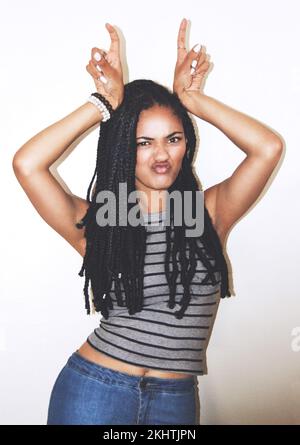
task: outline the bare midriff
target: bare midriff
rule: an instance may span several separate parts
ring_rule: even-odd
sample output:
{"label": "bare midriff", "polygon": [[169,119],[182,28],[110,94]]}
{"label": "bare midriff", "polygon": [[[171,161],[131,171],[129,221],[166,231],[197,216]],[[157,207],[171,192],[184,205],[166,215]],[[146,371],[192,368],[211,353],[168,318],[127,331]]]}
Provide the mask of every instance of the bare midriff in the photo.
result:
{"label": "bare midriff", "polygon": [[86,341],[76,352],[88,360],[98,364],[105,367],[131,375],[140,376],[149,376],[163,378],[184,378],[191,377],[191,374],[187,374],[175,372],[168,372],[146,368],[129,364],[117,359],[112,358],[102,353],[94,348]]}

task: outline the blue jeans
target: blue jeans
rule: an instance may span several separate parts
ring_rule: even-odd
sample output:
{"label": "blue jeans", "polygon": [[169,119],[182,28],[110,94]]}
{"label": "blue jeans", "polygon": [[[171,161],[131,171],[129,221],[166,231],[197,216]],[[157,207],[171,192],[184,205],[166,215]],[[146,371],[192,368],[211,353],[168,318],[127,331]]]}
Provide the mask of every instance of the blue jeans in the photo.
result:
{"label": "blue jeans", "polygon": [[197,376],[191,375],[186,378],[165,378],[130,375],[101,365],[88,360],[83,357],[76,350],[69,358],[57,377],[51,392],[48,410],[47,425],[55,424],[72,425],[133,425],[137,424],[150,425],[159,425],[163,424],[174,425],[196,425],[198,416],[197,409],[200,405],[199,400]]}

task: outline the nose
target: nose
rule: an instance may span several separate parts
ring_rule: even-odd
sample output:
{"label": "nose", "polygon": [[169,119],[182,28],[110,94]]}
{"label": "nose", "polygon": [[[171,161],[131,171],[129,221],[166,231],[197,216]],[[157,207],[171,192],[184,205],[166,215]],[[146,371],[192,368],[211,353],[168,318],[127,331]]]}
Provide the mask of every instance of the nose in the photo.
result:
{"label": "nose", "polygon": [[154,160],[158,162],[163,162],[168,160],[169,159],[169,155],[168,151],[165,146],[163,142],[162,144],[157,144],[154,154]]}

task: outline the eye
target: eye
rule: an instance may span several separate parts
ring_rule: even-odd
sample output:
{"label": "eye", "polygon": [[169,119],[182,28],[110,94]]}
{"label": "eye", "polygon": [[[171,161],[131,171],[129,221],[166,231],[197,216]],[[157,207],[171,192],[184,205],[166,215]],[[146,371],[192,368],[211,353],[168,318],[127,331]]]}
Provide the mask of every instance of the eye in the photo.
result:
{"label": "eye", "polygon": [[138,146],[142,144],[148,143],[150,141],[143,141],[139,143],[137,143],[137,147]]}
{"label": "eye", "polygon": [[[175,136],[169,139],[170,141],[175,139],[177,140],[171,143],[176,143],[182,139],[183,138]],[[143,141],[138,143],[137,142],[137,146],[146,146],[141,144],[145,144],[150,142],[148,141]]]}
{"label": "eye", "polygon": [[176,139],[179,140],[175,142],[177,142],[181,140],[183,138],[179,137],[175,137],[177,136],[170,138],[170,140]]}

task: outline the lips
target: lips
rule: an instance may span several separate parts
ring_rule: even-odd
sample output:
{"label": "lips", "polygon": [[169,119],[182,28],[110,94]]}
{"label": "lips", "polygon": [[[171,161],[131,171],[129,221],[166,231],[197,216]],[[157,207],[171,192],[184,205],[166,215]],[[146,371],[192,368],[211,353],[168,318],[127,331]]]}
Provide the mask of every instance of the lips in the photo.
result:
{"label": "lips", "polygon": [[158,164],[155,164],[152,168],[153,171],[158,174],[162,174],[167,173],[170,169],[170,164],[168,163],[162,163]]}

